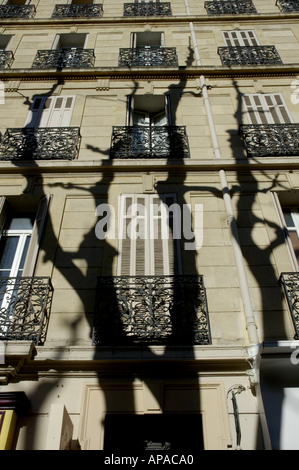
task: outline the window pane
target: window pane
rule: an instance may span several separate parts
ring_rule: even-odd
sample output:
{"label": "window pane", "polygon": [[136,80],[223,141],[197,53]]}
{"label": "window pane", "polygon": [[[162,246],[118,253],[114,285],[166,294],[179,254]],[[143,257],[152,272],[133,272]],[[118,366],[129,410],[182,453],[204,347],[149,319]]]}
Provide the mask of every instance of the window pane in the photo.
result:
{"label": "window pane", "polygon": [[21,259],[19,267],[18,276],[21,276],[22,274],[23,269],[27,253],[30,241],[30,236],[27,236]]}
{"label": "window pane", "polygon": [[0,242],[0,269],[6,269],[10,270],[12,266],[15,255],[19,240],[19,236],[15,236],[9,237],[3,236]]}
{"label": "window pane", "polygon": [[10,222],[8,228],[8,230],[32,230],[33,226],[34,219],[34,215],[29,214],[25,216],[23,215],[18,216],[18,215],[13,217]]}
{"label": "window pane", "polygon": [[287,228],[288,227],[295,227],[292,216],[289,209],[283,209],[284,216]]}
{"label": "window pane", "polygon": [[293,232],[289,232],[289,234],[292,244],[297,261],[298,265],[299,263],[299,239],[297,233],[292,231]]}

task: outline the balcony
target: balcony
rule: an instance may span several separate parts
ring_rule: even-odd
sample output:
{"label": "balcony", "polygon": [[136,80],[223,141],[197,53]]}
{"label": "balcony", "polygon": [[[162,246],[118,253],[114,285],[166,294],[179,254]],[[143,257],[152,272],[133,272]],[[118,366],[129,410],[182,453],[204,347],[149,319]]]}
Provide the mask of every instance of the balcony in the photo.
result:
{"label": "balcony", "polygon": [[27,277],[5,278],[0,277],[0,300],[1,304],[0,311],[0,341],[32,341],[37,345],[44,341],[48,322],[51,300],[53,291],[49,277]]}
{"label": "balcony", "polygon": [[154,66],[159,67],[174,67],[178,66],[178,59],[176,53],[176,48],[171,47],[149,46],[140,46],[135,48],[124,48],[120,49],[119,58],[119,66],[132,67]]}
{"label": "balcony", "polygon": [[0,145],[0,161],[19,161],[63,159],[73,160],[77,155],[79,150],[80,136],[79,128],[61,127],[57,128],[21,128],[7,129]]}
{"label": "balcony", "polygon": [[299,10],[299,0],[277,0],[276,3],[276,5],[278,5],[281,11],[286,13],[293,12],[298,12]]}
{"label": "balcony", "polygon": [[294,326],[296,335],[296,339],[299,339],[299,272],[291,272],[289,273],[282,273],[280,277],[280,281],[284,289],[292,319]]}
{"label": "balcony", "polygon": [[206,345],[211,344],[208,310],[207,306],[206,293],[202,276],[198,275],[186,276],[142,276],[102,277],[98,279],[95,316],[94,320],[93,341],[95,345],[113,345],[146,343],[155,344],[194,345]]}
{"label": "balcony", "polygon": [[299,156],[299,124],[291,124],[273,124],[241,125],[240,129],[248,157],[257,158],[255,157],[278,156]]}
{"label": "balcony", "polygon": [[124,6],[123,16],[126,17],[154,16],[172,16],[171,3],[167,2],[156,3],[152,2],[150,3],[125,3]]}
{"label": "balcony", "polygon": [[65,5],[56,4],[52,14],[52,18],[98,18],[102,16],[103,11],[102,4],[69,4]]}
{"label": "balcony", "polygon": [[14,58],[13,53],[10,51],[8,51],[0,50],[0,69],[3,69],[10,68],[13,62]]}
{"label": "balcony", "polygon": [[218,51],[222,64],[226,66],[247,65],[279,64],[282,64],[282,61],[275,47],[276,46],[231,46],[229,47],[219,47]]}
{"label": "balcony", "polygon": [[59,69],[64,68],[89,68],[94,66],[95,58],[93,49],[65,48],[67,49],[53,50],[38,50],[32,65],[32,68],[40,68],[44,69],[55,68]]}
{"label": "balcony", "polygon": [[0,5],[0,18],[12,18],[25,19],[29,19],[34,17],[36,12],[35,7],[34,5]]}
{"label": "balcony", "polygon": [[204,5],[207,11],[208,16],[209,15],[235,14],[247,14],[258,13],[254,5],[251,0],[214,0],[212,1],[206,1]]}
{"label": "balcony", "polygon": [[160,158],[179,159],[189,157],[189,150],[188,139],[186,133],[186,128],[183,126],[125,126],[121,127],[113,127],[110,155],[111,158]]}

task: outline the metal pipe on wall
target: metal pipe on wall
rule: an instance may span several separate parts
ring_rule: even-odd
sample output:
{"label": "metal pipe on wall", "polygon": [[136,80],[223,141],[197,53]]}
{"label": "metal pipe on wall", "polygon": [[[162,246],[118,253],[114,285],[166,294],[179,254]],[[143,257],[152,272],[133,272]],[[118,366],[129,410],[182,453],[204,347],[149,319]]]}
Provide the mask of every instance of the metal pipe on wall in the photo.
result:
{"label": "metal pipe on wall", "polygon": [[[240,287],[241,294],[243,303],[245,320],[250,342],[252,344],[258,344],[259,342],[256,323],[249,288],[241,247],[239,239],[237,226],[234,214],[231,197],[229,191],[226,174],[223,169],[219,171],[219,175],[227,217],[227,222],[229,226],[232,245],[236,264]],[[216,129],[211,108],[205,77],[201,75],[200,79],[202,94],[206,111],[215,157],[221,160],[221,151],[219,145]],[[196,63],[198,66],[202,65],[201,61],[195,32],[193,22],[189,22],[190,31],[195,55]],[[191,16],[188,0],[185,0],[185,4],[187,15]]]}

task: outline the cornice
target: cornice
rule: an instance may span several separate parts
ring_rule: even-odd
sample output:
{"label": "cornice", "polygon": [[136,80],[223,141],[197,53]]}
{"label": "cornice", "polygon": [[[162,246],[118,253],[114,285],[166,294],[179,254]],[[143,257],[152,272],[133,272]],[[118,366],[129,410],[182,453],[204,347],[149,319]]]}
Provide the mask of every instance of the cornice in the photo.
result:
{"label": "cornice", "polygon": [[155,23],[187,23],[192,22],[196,25],[198,23],[223,23],[235,21],[239,23],[245,22],[258,21],[268,22],[272,24],[277,21],[287,23],[298,20],[299,18],[299,12],[285,13],[279,12],[273,13],[257,13],[237,15],[236,14],[214,15],[185,15],[133,17],[108,17],[104,16],[96,18],[41,18],[23,19],[13,18],[1,19],[1,25],[5,26],[9,25],[18,26],[43,26],[46,25],[56,27],[62,25],[89,25],[107,24],[130,24],[135,23],[133,25]]}
{"label": "cornice", "polygon": [[44,175],[55,178],[59,173],[62,177],[64,173],[68,175],[89,177],[107,173],[133,174],[160,173],[171,173],[173,176],[182,174],[182,170],[190,174],[200,172],[217,172],[223,169],[229,172],[248,172],[283,171],[289,172],[294,170],[299,172],[299,155],[294,157],[262,157],[258,159],[247,159],[247,158],[235,160],[234,158],[226,159],[197,159],[193,158],[187,159],[184,162],[170,161],[166,159],[133,159],[113,160],[109,159],[87,160],[77,160],[71,161],[65,160],[57,161],[53,160],[41,161],[30,161],[21,163],[19,162],[0,162],[0,177],[22,176],[33,175]]}
{"label": "cornice", "polygon": [[235,78],[278,77],[295,76],[299,75],[299,63],[296,64],[258,65],[243,65],[231,67],[223,66],[207,66],[177,67],[149,67],[139,68],[115,67],[73,68],[66,68],[62,70],[50,69],[9,69],[0,71],[0,80],[6,82],[12,80],[17,80],[26,82],[31,81],[96,81],[100,79],[108,79],[112,81],[127,80],[133,79],[136,80],[190,80],[198,78],[203,75],[207,78],[227,79],[231,78]]}

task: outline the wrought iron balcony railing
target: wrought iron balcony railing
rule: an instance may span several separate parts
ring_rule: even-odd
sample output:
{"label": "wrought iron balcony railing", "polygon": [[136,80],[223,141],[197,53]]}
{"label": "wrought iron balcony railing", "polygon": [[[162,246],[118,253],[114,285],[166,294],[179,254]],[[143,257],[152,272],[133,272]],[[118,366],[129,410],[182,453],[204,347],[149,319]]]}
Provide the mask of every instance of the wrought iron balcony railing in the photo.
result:
{"label": "wrought iron balcony railing", "polygon": [[34,17],[36,12],[35,6],[33,5],[0,5],[0,18],[12,18],[29,19]]}
{"label": "wrought iron balcony railing", "polygon": [[292,12],[298,12],[299,10],[299,0],[277,0],[276,3],[279,7],[282,12],[287,12],[285,13]]}
{"label": "wrought iron balcony railing", "polygon": [[0,69],[3,69],[10,68],[12,63],[14,59],[13,53],[10,51],[6,51],[0,50]]}
{"label": "wrought iron balcony railing", "polygon": [[211,1],[206,1],[204,5],[207,11],[208,15],[234,14],[247,14],[258,13],[254,5],[251,0],[213,0]]}
{"label": "wrought iron balcony railing", "polygon": [[62,159],[67,159],[72,160],[76,157],[79,150],[80,138],[79,128],[73,127],[60,127],[58,128],[19,128],[7,129],[0,145],[0,161],[8,161],[12,160],[23,161],[37,160]]}
{"label": "wrought iron balcony railing", "polygon": [[171,158],[176,159],[189,157],[189,149],[188,140],[185,126],[179,126],[124,126],[122,127],[113,127],[110,155],[111,158]]}
{"label": "wrought iron balcony railing", "polygon": [[36,345],[44,341],[49,317],[51,300],[53,290],[49,277],[27,277],[5,278],[0,277],[0,340],[5,341],[13,340],[14,341],[33,341]]}
{"label": "wrought iron balcony railing", "polygon": [[282,273],[280,277],[280,281],[284,289],[292,319],[295,330],[296,338],[299,339],[299,272],[291,272],[289,273]]}
{"label": "wrought iron balcony railing", "polygon": [[95,345],[115,345],[141,343],[154,343],[182,345],[204,345],[211,344],[209,321],[206,294],[202,275],[185,276],[142,276],[102,277],[98,278],[96,308],[94,320],[93,341]]}
{"label": "wrought iron balcony railing", "polygon": [[66,68],[89,68],[94,66],[95,58],[93,49],[65,48],[67,49],[53,50],[38,50],[32,65],[32,68],[59,68],[57,69]]}
{"label": "wrought iron balcony railing", "polygon": [[151,2],[149,3],[125,3],[124,8],[123,17],[147,16],[172,16],[171,3],[169,2],[163,2],[159,3]]}
{"label": "wrought iron balcony railing", "polygon": [[273,124],[241,125],[240,129],[248,157],[279,156],[299,156],[299,124],[292,123],[290,124]]}
{"label": "wrought iron balcony railing", "polygon": [[94,18],[101,17],[103,12],[102,4],[70,4],[64,5],[56,4],[52,14],[52,18],[85,18],[83,17]]}
{"label": "wrought iron balcony railing", "polygon": [[178,59],[176,53],[176,48],[172,47],[144,46],[145,47],[127,48],[121,48],[119,54],[119,66],[133,67],[146,66],[156,66],[161,67],[178,66]]}
{"label": "wrought iron balcony railing", "polygon": [[274,64],[282,64],[282,61],[277,51],[275,46],[242,46],[218,47],[218,53],[220,56],[223,65],[229,66],[242,65],[251,65]]}

